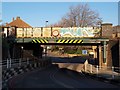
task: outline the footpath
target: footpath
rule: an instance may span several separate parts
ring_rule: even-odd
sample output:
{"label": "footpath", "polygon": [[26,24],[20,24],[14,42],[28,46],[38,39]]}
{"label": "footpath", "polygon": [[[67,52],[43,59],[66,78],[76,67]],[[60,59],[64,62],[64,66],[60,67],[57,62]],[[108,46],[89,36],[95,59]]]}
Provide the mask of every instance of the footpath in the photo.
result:
{"label": "footpath", "polygon": [[95,79],[106,82],[120,86],[120,72],[118,68],[118,72],[115,72],[114,69],[106,67],[101,67],[89,64],[87,63],[86,65],[86,61],[83,68],[81,71],[83,74],[94,79]]}

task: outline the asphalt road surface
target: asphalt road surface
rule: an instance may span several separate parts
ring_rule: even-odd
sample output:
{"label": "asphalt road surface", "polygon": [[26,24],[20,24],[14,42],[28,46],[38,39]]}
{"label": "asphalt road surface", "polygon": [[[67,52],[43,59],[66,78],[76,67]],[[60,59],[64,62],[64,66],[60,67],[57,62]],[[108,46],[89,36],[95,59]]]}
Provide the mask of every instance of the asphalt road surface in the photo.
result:
{"label": "asphalt road surface", "polygon": [[8,87],[11,88],[57,88],[74,89],[78,89],[78,90],[82,88],[107,88],[105,89],[109,88],[113,88],[113,90],[118,89],[120,88],[118,86],[107,83],[100,81],[92,79],[88,77],[86,77],[81,73],[80,73],[66,69],[61,69],[56,66],[57,65],[53,65],[48,68],[41,70],[40,69],[33,71],[22,74],[21,74],[18,76],[11,78],[8,82]]}

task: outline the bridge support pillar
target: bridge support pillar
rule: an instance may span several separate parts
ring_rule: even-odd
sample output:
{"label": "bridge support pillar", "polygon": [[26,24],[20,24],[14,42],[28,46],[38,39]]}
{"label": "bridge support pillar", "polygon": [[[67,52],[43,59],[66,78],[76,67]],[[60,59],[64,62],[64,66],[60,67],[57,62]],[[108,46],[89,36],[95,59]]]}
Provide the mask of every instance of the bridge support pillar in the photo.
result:
{"label": "bridge support pillar", "polygon": [[99,46],[99,64],[100,66],[105,68],[106,66],[107,68],[107,54],[108,52],[107,47],[107,43],[108,42],[104,41],[102,46]]}
{"label": "bridge support pillar", "polygon": [[99,46],[99,66],[101,67],[103,62],[102,61],[103,55],[102,54],[103,50],[102,52],[102,46]]}
{"label": "bridge support pillar", "polygon": [[106,42],[104,40],[103,51],[103,63],[106,63]]}
{"label": "bridge support pillar", "polygon": [[106,41],[104,41],[103,46],[103,62],[105,65],[106,67],[107,63],[107,45]]}
{"label": "bridge support pillar", "polygon": [[99,65],[99,46],[98,44],[96,49],[97,57],[97,65]]}

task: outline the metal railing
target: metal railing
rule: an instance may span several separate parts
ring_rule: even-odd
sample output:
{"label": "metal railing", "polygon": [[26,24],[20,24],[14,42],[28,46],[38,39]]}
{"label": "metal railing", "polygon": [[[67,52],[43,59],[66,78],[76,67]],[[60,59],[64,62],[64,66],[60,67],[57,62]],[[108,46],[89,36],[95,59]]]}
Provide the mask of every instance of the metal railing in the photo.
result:
{"label": "metal railing", "polygon": [[95,75],[98,77],[104,77],[108,78],[115,79],[115,78],[120,79],[120,67],[116,67],[112,66],[112,67],[105,66],[101,66],[89,64],[84,64],[84,66],[83,71],[90,74]]}
{"label": "metal railing", "polygon": [[8,58],[10,59],[2,60],[2,62],[0,62],[0,67],[2,67],[3,71],[5,69],[12,68],[25,65],[27,64],[34,63],[35,60],[30,59],[28,58],[24,58],[14,59]]}

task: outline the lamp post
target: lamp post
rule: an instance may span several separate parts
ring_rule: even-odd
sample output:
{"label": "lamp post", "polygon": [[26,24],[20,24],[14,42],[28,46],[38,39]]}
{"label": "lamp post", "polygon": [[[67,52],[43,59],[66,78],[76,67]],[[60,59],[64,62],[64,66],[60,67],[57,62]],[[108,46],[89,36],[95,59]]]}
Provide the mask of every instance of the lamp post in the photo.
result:
{"label": "lamp post", "polygon": [[21,57],[23,61],[23,48],[25,47],[21,46],[21,51],[22,49],[21,53]]}
{"label": "lamp post", "polygon": [[[45,58],[47,55],[47,46],[45,44]],[[46,26],[47,28],[48,21],[46,21]]]}
{"label": "lamp post", "polygon": [[46,20],[46,28],[47,26],[48,20],[47,22]]}
{"label": "lamp post", "polygon": [[25,31],[23,27],[22,36],[23,42],[24,44],[24,31]]}

